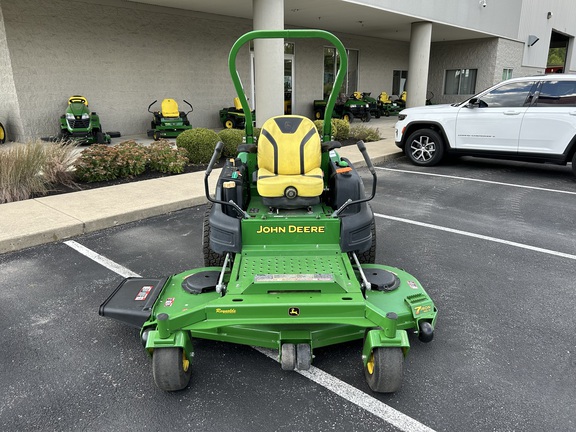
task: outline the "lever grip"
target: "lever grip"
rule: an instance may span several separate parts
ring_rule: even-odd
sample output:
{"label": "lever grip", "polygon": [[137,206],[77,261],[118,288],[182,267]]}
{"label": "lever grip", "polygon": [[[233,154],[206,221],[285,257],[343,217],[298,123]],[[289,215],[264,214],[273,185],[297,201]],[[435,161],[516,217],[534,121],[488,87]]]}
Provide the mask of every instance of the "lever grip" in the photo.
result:
{"label": "lever grip", "polygon": [[220,157],[224,144],[222,141],[218,141],[215,148],[214,152],[207,168],[205,176],[208,177],[211,173],[213,166],[215,163]]}

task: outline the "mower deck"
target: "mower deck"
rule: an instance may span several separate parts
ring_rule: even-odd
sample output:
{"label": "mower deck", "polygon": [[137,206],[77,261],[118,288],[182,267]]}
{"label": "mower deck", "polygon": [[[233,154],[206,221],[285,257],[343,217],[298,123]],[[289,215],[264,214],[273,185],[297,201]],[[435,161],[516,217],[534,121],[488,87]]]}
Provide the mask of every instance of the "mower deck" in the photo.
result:
{"label": "mower deck", "polygon": [[264,122],[256,144],[250,110],[235,65],[237,52],[242,45],[255,38],[297,38],[320,37],[332,42],[339,49],[340,63],[334,86],[326,105],[326,117],[331,118],[336,99],[336,90],[341,88],[347,66],[346,49],[334,35],[318,30],[252,31],[239,39],[232,48],[229,58],[231,73],[246,120],[246,143],[238,147],[237,157],[228,159],[220,173],[214,196],[209,192],[209,176],[224,147],[222,142],[217,143],[204,177],[206,199],[210,201],[203,223],[202,248],[205,266],[165,278],[130,278],[124,281],[100,307],[100,314],[140,328],[142,341],[151,357],[154,380],[159,388],[168,391],[182,390],[190,383],[194,339],[207,339],[277,349],[282,370],[305,370],[311,368],[313,349],[363,338],[362,361],[366,379],[371,389],[378,392],[394,392],[401,387],[404,359],[409,349],[408,330],[414,332],[423,343],[432,341],[437,309],[418,281],[403,270],[375,263],[376,235],[374,216],[368,202],[375,196],[377,177],[363,142],[357,144],[373,177],[371,194],[366,196],[363,181],[350,162],[336,153],[341,143],[331,141],[331,121],[324,121],[321,135],[311,119],[296,115],[276,116]]}

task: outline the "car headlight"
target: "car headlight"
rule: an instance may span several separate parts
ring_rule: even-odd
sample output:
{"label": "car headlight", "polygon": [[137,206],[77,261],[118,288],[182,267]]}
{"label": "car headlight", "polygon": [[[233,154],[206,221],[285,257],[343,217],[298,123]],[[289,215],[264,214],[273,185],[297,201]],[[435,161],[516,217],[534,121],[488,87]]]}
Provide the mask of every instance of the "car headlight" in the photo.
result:
{"label": "car headlight", "polygon": [[407,117],[407,115],[405,114],[398,114],[398,120],[401,121],[405,120]]}
{"label": "car headlight", "polygon": [[75,118],[74,114],[70,113],[66,113],[66,119],[69,120],[74,120]]}
{"label": "car headlight", "polygon": [[85,120],[86,120],[90,118],[90,115],[87,113],[83,113],[82,115],[82,119]]}

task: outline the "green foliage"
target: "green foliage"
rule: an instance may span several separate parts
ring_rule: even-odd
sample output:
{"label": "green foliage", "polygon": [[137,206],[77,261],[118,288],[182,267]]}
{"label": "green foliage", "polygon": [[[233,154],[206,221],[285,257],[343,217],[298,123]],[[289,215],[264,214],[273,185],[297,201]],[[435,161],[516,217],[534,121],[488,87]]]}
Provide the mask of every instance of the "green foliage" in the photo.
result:
{"label": "green foliage", "polygon": [[212,130],[203,128],[194,128],[182,132],[176,139],[177,146],[186,149],[188,158],[191,163],[202,164],[209,162],[214,151],[216,144],[219,140],[218,134]]}
{"label": "green foliage", "polygon": [[82,151],[75,163],[76,177],[80,182],[88,182],[109,181],[118,178],[120,174],[120,170],[116,161],[118,153],[116,147],[108,146],[104,144],[95,144]]}
{"label": "green foliage", "polygon": [[557,66],[564,65],[564,64],[566,57],[566,50],[565,46],[560,48],[550,48],[548,56],[547,65],[548,66]]}
{"label": "green foliage", "polygon": [[146,169],[148,157],[148,151],[143,145],[139,144],[132,140],[124,141],[120,143],[115,147],[116,151],[116,157],[115,161],[118,171],[118,177],[131,177],[141,175]]}
{"label": "green foliage", "polygon": [[243,143],[244,134],[244,130],[232,129],[224,129],[218,133],[219,138],[224,144],[223,153],[222,151],[224,157],[235,157],[237,154],[237,147]]}
{"label": "green foliage", "polygon": [[[321,137],[323,133],[324,121],[324,120],[316,120],[313,122]],[[335,138],[337,135],[337,125],[336,120],[338,119],[332,119],[331,122],[331,136]]]}
{"label": "green foliage", "polygon": [[378,128],[375,129],[364,125],[354,125],[350,127],[349,137],[357,140],[361,140],[365,142],[377,141],[381,139]]}
{"label": "green foliage", "polygon": [[333,128],[335,128],[337,132],[333,132],[334,139],[337,141],[344,141],[348,139],[350,134],[350,123],[344,120],[340,119],[332,119],[333,124]]}
{"label": "green foliage", "polygon": [[171,146],[168,140],[160,140],[152,143],[149,148],[149,165],[151,170],[163,173],[174,174],[178,174],[183,172],[185,167],[188,162],[187,151],[183,148],[176,148]]}

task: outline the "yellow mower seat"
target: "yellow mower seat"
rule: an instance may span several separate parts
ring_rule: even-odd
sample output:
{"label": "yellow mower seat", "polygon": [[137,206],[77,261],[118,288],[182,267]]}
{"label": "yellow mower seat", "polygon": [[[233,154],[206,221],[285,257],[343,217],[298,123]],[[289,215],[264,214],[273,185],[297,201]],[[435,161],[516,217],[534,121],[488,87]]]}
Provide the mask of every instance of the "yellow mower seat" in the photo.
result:
{"label": "yellow mower seat", "polygon": [[310,198],[319,198],[324,188],[323,173],[321,166],[321,139],[313,122],[305,117],[294,115],[286,115],[274,117],[266,121],[262,127],[258,143],[258,160],[257,189],[259,194],[267,205],[274,205],[274,199],[281,198],[279,206],[296,207],[315,203]]}
{"label": "yellow mower seat", "polygon": [[161,112],[163,117],[168,117],[175,118],[180,116],[179,109],[177,102],[175,100],[167,98],[162,101],[161,108]]}
{"label": "yellow mower seat", "polygon": [[387,93],[388,92],[381,92],[380,96],[379,97],[379,101],[382,103],[387,104],[391,104],[392,102],[389,97]]}

